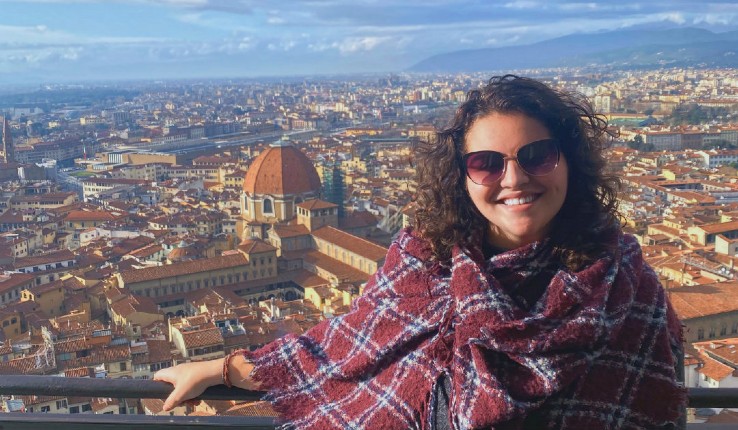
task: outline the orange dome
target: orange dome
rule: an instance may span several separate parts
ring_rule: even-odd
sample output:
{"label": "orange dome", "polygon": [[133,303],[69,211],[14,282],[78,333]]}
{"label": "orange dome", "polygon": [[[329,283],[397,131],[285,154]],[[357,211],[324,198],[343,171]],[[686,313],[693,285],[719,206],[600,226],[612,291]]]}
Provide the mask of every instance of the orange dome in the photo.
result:
{"label": "orange dome", "polygon": [[256,158],[250,167],[244,179],[243,191],[251,195],[260,195],[267,194],[285,196],[320,191],[321,185],[319,176],[313,164],[304,153],[292,145],[281,143],[271,145]]}

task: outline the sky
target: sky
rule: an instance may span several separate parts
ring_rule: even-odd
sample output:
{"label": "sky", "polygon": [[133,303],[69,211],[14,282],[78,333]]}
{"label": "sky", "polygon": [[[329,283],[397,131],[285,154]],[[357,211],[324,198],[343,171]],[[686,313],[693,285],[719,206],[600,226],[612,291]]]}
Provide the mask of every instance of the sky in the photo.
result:
{"label": "sky", "polygon": [[526,44],[574,33],[592,33],[626,28],[701,27],[716,32],[738,30],[738,1],[669,0],[636,1],[629,0],[581,2],[552,0],[459,0],[26,0],[22,1],[0,0],[0,84],[35,84],[140,79],[219,78],[277,76],[333,75],[400,72],[431,55],[458,50]]}

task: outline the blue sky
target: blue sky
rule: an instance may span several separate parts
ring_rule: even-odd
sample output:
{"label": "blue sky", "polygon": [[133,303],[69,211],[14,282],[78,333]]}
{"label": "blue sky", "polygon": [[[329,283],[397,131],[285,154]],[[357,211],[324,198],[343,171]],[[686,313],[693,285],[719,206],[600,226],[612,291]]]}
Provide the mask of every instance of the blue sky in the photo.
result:
{"label": "blue sky", "polygon": [[718,32],[738,29],[738,1],[636,1],[629,0],[584,2],[541,0],[490,1],[486,0],[453,1],[447,0],[226,0],[0,0],[0,82],[5,84],[152,78],[285,76],[290,75],[398,72],[431,55],[455,50],[525,44],[573,33],[586,33],[632,27],[695,26]]}

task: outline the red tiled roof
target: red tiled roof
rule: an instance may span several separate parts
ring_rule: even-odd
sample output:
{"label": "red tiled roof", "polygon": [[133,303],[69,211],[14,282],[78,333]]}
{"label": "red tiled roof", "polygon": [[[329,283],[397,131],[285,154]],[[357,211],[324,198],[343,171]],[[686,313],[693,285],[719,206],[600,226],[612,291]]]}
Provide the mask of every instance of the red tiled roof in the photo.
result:
{"label": "red tiled roof", "polygon": [[35,275],[31,274],[21,273],[12,273],[8,276],[0,274],[0,293],[4,293],[11,290],[16,287],[20,286],[24,286],[31,283],[35,280]]}
{"label": "red tiled roof", "polygon": [[324,226],[312,232],[313,236],[317,237],[356,254],[377,262],[383,260],[387,253],[387,248],[375,244],[367,240],[342,231],[331,226]]}
{"label": "red tiled roof", "polygon": [[217,270],[248,265],[248,260],[244,255],[239,253],[198,260],[176,263],[168,265],[137,269],[121,272],[120,277],[126,284],[183,275]]}
{"label": "red tiled roof", "polygon": [[310,231],[303,225],[293,225],[275,224],[272,229],[276,233],[278,237],[283,238],[287,238],[301,236],[310,234]]}
{"label": "red tiled roof", "polygon": [[238,404],[225,411],[221,412],[221,415],[228,416],[242,416],[265,417],[278,417],[279,415],[273,408],[269,402],[265,401],[259,401],[257,402],[253,402],[242,404]]}
{"label": "red tiled roof", "polygon": [[703,361],[703,366],[697,369],[698,372],[702,374],[707,376],[716,381],[720,381],[732,375],[735,370],[731,367],[724,364],[708,356],[703,354],[701,357]]}
{"label": "red tiled roof", "polygon": [[339,206],[334,203],[326,201],[319,199],[311,199],[301,203],[297,205],[297,207],[311,211],[311,210],[315,210],[332,208],[336,208]]}
{"label": "red tiled roof", "polygon": [[223,345],[224,341],[220,329],[216,327],[214,328],[209,328],[201,330],[183,331],[182,335],[186,348],[194,348],[217,345]]}
{"label": "red tiled roof", "polygon": [[284,145],[282,146],[269,146],[254,160],[245,177],[242,190],[251,195],[259,195],[268,194],[281,196],[320,191],[321,185],[320,179],[314,166],[304,153],[292,145]]}
{"label": "red tiled roof", "polygon": [[60,251],[50,252],[43,255],[26,257],[20,258],[15,260],[14,265],[15,268],[20,268],[66,261],[75,259],[75,254],[69,250],[65,249]]}
{"label": "red tiled roof", "polygon": [[68,213],[63,219],[68,222],[89,221],[109,221],[118,218],[109,212],[103,211],[86,211],[76,210]]}
{"label": "red tiled roof", "polygon": [[733,222],[718,223],[701,225],[700,228],[709,234],[722,233],[731,231],[738,230],[738,221],[731,221]]}
{"label": "red tiled roof", "polygon": [[368,281],[369,275],[342,262],[319,252],[316,250],[305,251],[303,259],[305,263],[321,268],[334,275],[342,282],[356,283]]}
{"label": "red tiled roof", "polygon": [[723,313],[738,311],[738,282],[733,281],[694,286],[682,286],[671,288],[667,290],[671,302],[677,314],[682,320]]}
{"label": "red tiled roof", "polygon": [[256,239],[246,239],[241,242],[238,248],[242,251],[247,254],[255,254],[276,251],[276,248],[262,240]]}
{"label": "red tiled roof", "polygon": [[132,296],[132,295],[120,300],[119,300],[111,304],[111,310],[121,317],[127,317],[137,312],[152,314],[160,314],[159,309],[152,299],[144,296]]}

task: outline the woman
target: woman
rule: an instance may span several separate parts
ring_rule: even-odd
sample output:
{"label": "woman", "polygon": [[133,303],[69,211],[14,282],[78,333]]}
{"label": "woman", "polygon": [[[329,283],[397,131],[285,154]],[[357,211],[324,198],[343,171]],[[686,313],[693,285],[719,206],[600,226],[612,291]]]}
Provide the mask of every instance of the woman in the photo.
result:
{"label": "woman", "polygon": [[672,428],[685,405],[685,393],[676,383],[675,366],[681,340],[680,325],[653,271],[643,261],[637,241],[621,232],[615,209],[616,179],[604,174],[607,127],[585,101],[556,91],[537,81],[509,75],[492,79],[483,89],[471,91],[448,128],[440,132],[436,141],[423,144],[417,150],[418,178],[416,228],[404,230],[390,248],[383,268],[374,275],[349,314],[323,322],[301,336],[288,336],[245,356],[246,360],[228,358],[202,364],[187,364],[160,371],[154,378],[176,385],[164,409],[200,394],[208,386],[224,382],[245,388],[270,389],[268,397],[293,429],[495,428],[612,429]]}

